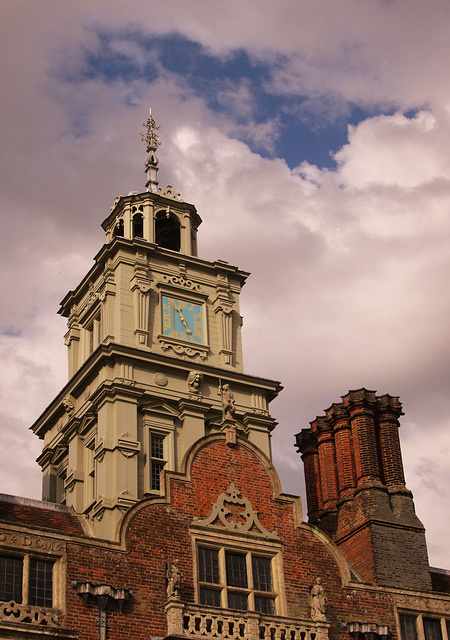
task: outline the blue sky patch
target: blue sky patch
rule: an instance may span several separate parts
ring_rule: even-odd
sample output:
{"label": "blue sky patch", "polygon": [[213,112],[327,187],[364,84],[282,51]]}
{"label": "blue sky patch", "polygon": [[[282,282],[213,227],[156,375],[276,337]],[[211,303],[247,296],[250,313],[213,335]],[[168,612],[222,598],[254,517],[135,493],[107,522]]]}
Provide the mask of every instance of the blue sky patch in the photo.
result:
{"label": "blue sky patch", "polygon": [[[99,47],[86,55],[84,67],[78,77],[65,75],[65,80],[100,79],[106,82],[122,81],[130,84],[136,80],[144,81],[150,84],[157,79],[161,72],[169,72],[178,77],[216,113],[225,113],[239,125],[262,124],[277,118],[279,135],[271,150],[262,148],[250,138],[246,138],[244,125],[240,137],[252,150],[266,157],[282,157],[292,169],[305,161],[323,168],[335,168],[333,154],[347,142],[347,126],[386,111],[368,112],[360,107],[346,103],[338,96],[281,95],[270,92],[270,77],[276,70],[266,62],[254,60],[243,48],[223,57],[214,56],[198,43],[178,34],[151,37],[139,32],[124,31],[119,33],[98,33]],[[225,100],[228,91],[236,90],[235,100],[239,101],[239,88],[245,86],[246,104],[241,105]]]}

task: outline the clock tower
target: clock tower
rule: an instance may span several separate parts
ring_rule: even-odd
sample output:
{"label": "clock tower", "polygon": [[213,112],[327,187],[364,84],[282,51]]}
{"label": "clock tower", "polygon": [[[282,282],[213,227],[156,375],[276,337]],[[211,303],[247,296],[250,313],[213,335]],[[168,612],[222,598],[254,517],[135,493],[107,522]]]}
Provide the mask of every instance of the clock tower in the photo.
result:
{"label": "clock tower", "polygon": [[281,388],[278,382],[243,373],[239,295],[249,274],[221,260],[207,261],[197,257],[197,230],[202,221],[194,205],[185,202],[169,185],[165,190],[158,186],[158,129],[151,112],[142,135],[148,155],[145,165],[147,191],[117,197],[103,225],[107,241],[97,254],[93,266],[75,290],[69,292],[61,302],[60,314],[67,318],[68,328],[65,341],[68,348],[69,381],[31,428],[45,443],[38,461],[43,470],[43,499],[68,505],[84,516],[92,534],[113,540],[122,515],[138,500],[161,493],[161,474],[167,471],[182,471],[185,453],[199,438],[224,429],[231,447],[236,432],[257,446],[270,458],[270,433],[276,424],[267,407]]}

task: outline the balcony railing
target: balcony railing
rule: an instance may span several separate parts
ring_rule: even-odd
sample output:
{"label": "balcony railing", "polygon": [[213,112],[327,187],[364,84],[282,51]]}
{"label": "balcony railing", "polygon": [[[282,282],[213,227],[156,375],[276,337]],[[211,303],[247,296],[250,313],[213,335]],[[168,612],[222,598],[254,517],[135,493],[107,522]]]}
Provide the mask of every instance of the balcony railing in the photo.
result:
{"label": "balcony railing", "polygon": [[214,610],[206,606],[198,605],[187,605],[179,601],[171,600],[166,605],[166,611],[169,635],[180,635],[190,638],[198,637],[205,638],[218,638],[230,640],[328,640],[328,632],[329,624],[325,622],[316,622],[309,620],[284,618],[279,616],[271,616],[255,612],[240,612],[220,609]]}
{"label": "balcony railing", "polygon": [[26,623],[34,625],[39,625],[51,627],[58,627],[58,612],[53,609],[48,609],[36,606],[26,605],[19,604],[13,601],[8,602],[0,602],[0,622],[5,622]]}

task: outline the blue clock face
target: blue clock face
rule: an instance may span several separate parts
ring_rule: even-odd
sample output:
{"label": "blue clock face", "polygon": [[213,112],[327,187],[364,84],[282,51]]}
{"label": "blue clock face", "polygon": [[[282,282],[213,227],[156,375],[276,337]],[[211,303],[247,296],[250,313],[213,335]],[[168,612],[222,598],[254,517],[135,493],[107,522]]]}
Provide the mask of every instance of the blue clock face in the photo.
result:
{"label": "blue clock face", "polygon": [[162,296],[162,312],[163,334],[166,336],[200,344],[202,344],[204,339],[202,309],[202,305],[195,303],[166,296]]}

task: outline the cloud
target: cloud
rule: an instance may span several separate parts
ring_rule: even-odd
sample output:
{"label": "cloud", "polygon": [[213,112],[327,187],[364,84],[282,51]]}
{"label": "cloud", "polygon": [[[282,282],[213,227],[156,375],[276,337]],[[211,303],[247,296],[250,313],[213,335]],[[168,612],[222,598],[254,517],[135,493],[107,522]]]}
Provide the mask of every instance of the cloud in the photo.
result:
{"label": "cloud", "polygon": [[[64,321],[55,314],[60,299],[83,277],[105,238],[99,223],[108,215],[114,196],[143,189],[145,152],[138,135],[150,103],[161,128],[160,179],[196,205],[204,221],[199,233],[200,255],[207,259],[221,258],[253,272],[242,294],[245,371],[281,380],[286,388],[271,410],[280,423],[273,437],[274,456],[286,491],[297,492],[303,487],[301,461],[293,446],[294,434],[350,389],[363,386],[402,397],[406,412],[401,429],[409,487],[414,491],[419,514],[427,526],[433,565],[450,565],[445,545],[450,511],[442,490],[449,482],[445,456],[450,444],[448,384],[450,356],[447,325],[450,314],[449,274],[449,135],[447,70],[449,9],[439,2],[351,3],[301,2],[227,2],[217,6],[170,1],[155,9],[147,1],[54,3],[19,1],[5,5],[1,46],[5,61],[1,71],[5,95],[0,128],[2,154],[0,180],[2,191],[1,283],[5,294],[0,319],[2,426],[0,430],[2,491],[36,496],[39,477],[31,462],[41,446],[26,429],[66,381],[63,343]],[[335,154],[336,169],[325,169],[300,160],[294,169],[273,154],[279,134],[302,103],[299,116],[309,122],[320,105],[320,119],[347,118],[356,103],[370,109],[348,128],[348,138]],[[212,106],[211,94],[184,74],[163,64],[161,50],[145,47],[145,39],[178,36],[191,41],[222,65],[242,50],[256,71],[253,79],[234,73],[213,86],[222,109]],[[101,60],[104,33],[114,54],[133,62],[139,73],[90,73],[89,60]],[[270,102],[267,96],[282,96],[285,102]],[[301,159],[303,139],[297,141]],[[286,134],[296,139],[295,127]]]}

